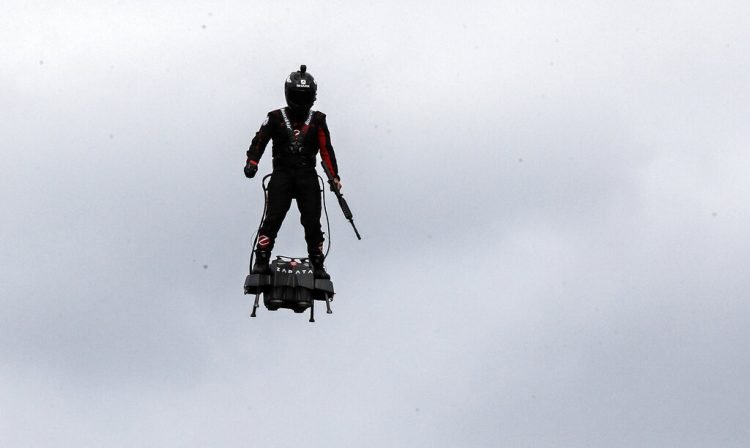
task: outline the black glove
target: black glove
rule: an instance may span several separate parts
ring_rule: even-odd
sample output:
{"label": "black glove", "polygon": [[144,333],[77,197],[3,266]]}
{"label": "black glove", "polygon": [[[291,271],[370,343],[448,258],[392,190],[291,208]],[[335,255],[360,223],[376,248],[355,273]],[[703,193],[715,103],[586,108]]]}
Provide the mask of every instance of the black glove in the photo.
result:
{"label": "black glove", "polygon": [[258,170],[258,168],[257,164],[254,164],[250,162],[248,162],[244,168],[244,173],[247,178],[253,178],[256,174]]}

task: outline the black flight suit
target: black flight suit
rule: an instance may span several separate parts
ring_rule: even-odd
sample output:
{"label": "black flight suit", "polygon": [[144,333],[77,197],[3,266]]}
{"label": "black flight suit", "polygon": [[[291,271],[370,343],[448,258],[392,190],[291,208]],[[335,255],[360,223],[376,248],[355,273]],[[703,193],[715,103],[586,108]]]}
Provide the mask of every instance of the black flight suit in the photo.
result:
{"label": "black flight suit", "polygon": [[[290,108],[284,108],[289,126],[280,109],[269,112],[266,119],[253,139],[247,153],[247,162],[257,165],[269,141],[272,141],[273,172],[268,187],[268,199],[266,215],[260,228],[257,249],[270,251],[273,247],[276,237],[293,199],[295,199],[300,212],[309,254],[321,254],[324,238],[320,223],[321,209],[320,187],[315,167],[316,155],[320,150],[322,160],[338,180],[338,168],[324,113],[315,111],[310,115],[294,115]],[[309,124],[305,124],[309,116]]]}

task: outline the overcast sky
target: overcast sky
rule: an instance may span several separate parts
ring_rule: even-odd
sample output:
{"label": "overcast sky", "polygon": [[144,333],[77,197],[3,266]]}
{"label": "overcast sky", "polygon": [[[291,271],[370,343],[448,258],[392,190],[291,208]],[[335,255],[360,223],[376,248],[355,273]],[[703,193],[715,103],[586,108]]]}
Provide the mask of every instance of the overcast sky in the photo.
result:
{"label": "overcast sky", "polygon": [[[746,202],[750,191],[750,7],[746,1],[368,2],[153,2],[125,1],[23,2],[10,0],[0,10],[0,167],[0,307],[0,445],[4,447],[556,447],[745,447],[750,445],[750,321],[750,208]],[[336,287],[333,316],[319,313],[317,324],[284,309],[248,318],[252,299],[242,294],[253,234],[262,214],[263,197],[259,179],[244,179],[245,150],[269,110],[283,106],[283,81],[303,63],[320,85],[315,108],[327,113],[345,192],[364,240],[359,242],[329,195],[332,248],[326,264]],[[282,229],[275,254],[304,256],[302,229],[294,206]],[[271,172],[270,149],[260,163],[261,175]]]}

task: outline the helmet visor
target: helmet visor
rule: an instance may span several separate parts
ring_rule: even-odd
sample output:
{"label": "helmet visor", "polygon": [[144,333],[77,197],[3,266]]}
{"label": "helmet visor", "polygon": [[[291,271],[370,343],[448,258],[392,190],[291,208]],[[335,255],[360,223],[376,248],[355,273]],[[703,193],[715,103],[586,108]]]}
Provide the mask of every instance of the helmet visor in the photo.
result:
{"label": "helmet visor", "polygon": [[298,90],[295,89],[288,91],[287,100],[290,104],[301,106],[312,106],[315,100],[315,93],[312,89]]}

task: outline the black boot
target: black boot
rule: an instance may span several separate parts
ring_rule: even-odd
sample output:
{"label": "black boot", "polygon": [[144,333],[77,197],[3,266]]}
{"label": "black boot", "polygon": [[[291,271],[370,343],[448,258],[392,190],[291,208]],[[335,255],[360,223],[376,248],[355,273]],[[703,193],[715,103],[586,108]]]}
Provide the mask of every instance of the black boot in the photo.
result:
{"label": "black boot", "polygon": [[315,278],[326,279],[330,279],[330,276],[325,270],[323,262],[324,262],[324,258],[323,254],[310,254],[309,257],[310,262],[313,268],[314,276]]}
{"label": "black boot", "polygon": [[271,272],[269,264],[271,254],[270,250],[265,250],[255,249],[255,262],[252,269],[252,274],[259,274],[263,275],[270,274]]}

